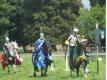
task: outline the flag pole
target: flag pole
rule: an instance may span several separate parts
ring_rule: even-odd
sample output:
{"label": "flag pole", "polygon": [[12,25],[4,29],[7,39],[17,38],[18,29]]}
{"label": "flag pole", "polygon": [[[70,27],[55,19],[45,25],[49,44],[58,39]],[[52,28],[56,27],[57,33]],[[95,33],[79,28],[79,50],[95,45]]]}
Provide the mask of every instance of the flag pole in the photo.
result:
{"label": "flag pole", "polygon": [[67,45],[66,56],[66,71],[69,71],[68,66],[68,59],[69,49],[69,45]]}
{"label": "flag pole", "polygon": [[[97,40],[97,37],[95,41],[96,45],[96,49],[97,59],[97,73],[99,73],[99,59],[98,61],[99,57],[99,51],[98,53],[99,49],[98,51],[99,38]],[[98,25],[98,21],[96,21],[96,30],[97,34],[96,32],[95,37],[99,36]]]}

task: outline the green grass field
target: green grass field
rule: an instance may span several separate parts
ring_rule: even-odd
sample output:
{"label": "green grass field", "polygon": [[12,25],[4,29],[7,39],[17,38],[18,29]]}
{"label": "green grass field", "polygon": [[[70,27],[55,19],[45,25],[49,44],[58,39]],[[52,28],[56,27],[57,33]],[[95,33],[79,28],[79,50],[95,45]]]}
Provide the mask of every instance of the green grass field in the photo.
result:
{"label": "green grass field", "polygon": [[74,71],[73,76],[70,75],[70,71],[66,72],[65,69],[65,61],[64,57],[54,57],[54,64],[53,64],[55,69],[53,70],[55,71],[50,71],[50,69],[49,67],[48,76],[45,78],[40,76],[40,72],[39,72],[37,77],[33,77],[33,67],[31,61],[31,54],[25,54],[23,55],[22,56],[24,60],[22,65],[20,66],[18,66],[17,71],[17,72],[18,73],[14,74],[12,69],[11,68],[10,74],[8,74],[2,70],[1,64],[0,67],[0,80],[105,80],[106,76],[105,73],[106,75],[106,66],[105,68],[106,64],[105,66],[106,62],[104,60],[100,62],[100,72],[101,73],[97,74],[97,69],[96,62],[90,62],[90,64],[88,64],[88,67],[90,71],[88,74],[88,78],[86,79],[84,76],[82,68],[80,68],[80,75],[77,79],[76,74]]}

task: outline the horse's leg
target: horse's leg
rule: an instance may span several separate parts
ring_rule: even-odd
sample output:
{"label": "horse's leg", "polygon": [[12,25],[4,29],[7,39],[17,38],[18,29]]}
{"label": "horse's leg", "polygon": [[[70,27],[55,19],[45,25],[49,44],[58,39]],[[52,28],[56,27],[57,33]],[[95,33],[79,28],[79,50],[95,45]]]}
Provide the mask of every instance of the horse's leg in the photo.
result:
{"label": "horse's leg", "polygon": [[79,77],[79,70],[80,64],[78,64],[77,63],[76,68],[77,77]]}
{"label": "horse's leg", "polygon": [[72,76],[72,72],[74,72],[74,68],[73,65],[74,67],[73,62],[72,64],[70,57],[69,60],[69,65],[71,73],[71,77]]}
{"label": "horse's leg", "polygon": [[10,65],[8,65],[7,70],[8,75],[10,71]]}
{"label": "horse's leg", "polygon": [[41,76],[45,76],[45,78],[47,74],[47,70],[46,67],[42,67],[41,70]]}
{"label": "horse's leg", "polygon": [[45,76],[46,74],[46,67],[42,67],[41,70],[41,76]]}
{"label": "horse's leg", "polygon": [[48,68],[47,64],[45,68],[44,66],[44,75],[46,78],[47,74],[47,70]]}
{"label": "horse's leg", "polygon": [[73,71],[74,71],[74,65],[73,58],[74,46],[70,46],[70,50],[69,51],[70,53],[69,58],[69,62],[70,70]]}
{"label": "horse's leg", "polygon": [[34,66],[34,71],[33,76],[36,77],[36,71],[35,73],[36,69]]}
{"label": "horse's leg", "polygon": [[41,69],[41,76],[43,76],[44,75],[43,66]]}
{"label": "horse's leg", "polygon": [[87,78],[88,69],[87,68],[87,61],[84,60],[82,63],[83,71],[84,69],[85,77]]}
{"label": "horse's leg", "polygon": [[14,64],[13,63],[14,73],[16,73],[16,65]]}
{"label": "horse's leg", "polygon": [[46,65],[45,74],[47,77],[48,66],[49,65]]}

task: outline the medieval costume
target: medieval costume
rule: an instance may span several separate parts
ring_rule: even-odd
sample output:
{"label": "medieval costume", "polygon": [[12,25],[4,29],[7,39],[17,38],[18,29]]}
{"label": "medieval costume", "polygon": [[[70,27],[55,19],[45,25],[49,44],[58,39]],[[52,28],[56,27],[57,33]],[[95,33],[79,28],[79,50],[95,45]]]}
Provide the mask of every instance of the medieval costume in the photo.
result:
{"label": "medieval costume", "polygon": [[74,64],[74,59],[73,58],[74,54],[73,56],[74,52],[76,53],[75,50],[76,52],[75,48],[77,39],[74,35],[70,35],[68,39],[69,41],[69,46],[70,44],[69,48],[70,46],[69,50],[70,49],[69,53],[70,51],[69,58],[69,62],[71,71],[72,70],[74,70],[73,66]]}

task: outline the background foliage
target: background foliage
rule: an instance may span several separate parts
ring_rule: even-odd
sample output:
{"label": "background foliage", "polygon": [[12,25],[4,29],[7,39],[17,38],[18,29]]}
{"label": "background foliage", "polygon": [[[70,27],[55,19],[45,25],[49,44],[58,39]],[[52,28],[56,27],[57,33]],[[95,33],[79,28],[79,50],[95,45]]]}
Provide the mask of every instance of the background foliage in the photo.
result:
{"label": "background foliage", "polygon": [[90,0],[91,2],[91,6],[90,10],[87,10],[82,7],[81,0],[0,0],[0,45],[1,47],[4,40],[5,35],[8,35],[10,39],[11,40],[15,40],[21,45],[25,47],[26,45],[31,44],[31,46],[38,37],[39,37],[40,29],[41,28],[47,38],[48,39],[49,39],[52,44],[63,43],[64,43],[65,39],[73,32],[73,29],[75,26],[79,28],[80,34],[84,35],[85,36],[90,40],[94,39],[93,38],[92,35],[90,35],[95,27],[96,18],[97,19],[98,19],[100,28],[105,28],[105,15],[106,17],[105,10],[105,0]]}

